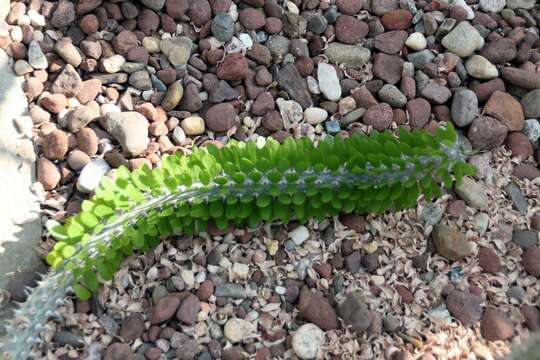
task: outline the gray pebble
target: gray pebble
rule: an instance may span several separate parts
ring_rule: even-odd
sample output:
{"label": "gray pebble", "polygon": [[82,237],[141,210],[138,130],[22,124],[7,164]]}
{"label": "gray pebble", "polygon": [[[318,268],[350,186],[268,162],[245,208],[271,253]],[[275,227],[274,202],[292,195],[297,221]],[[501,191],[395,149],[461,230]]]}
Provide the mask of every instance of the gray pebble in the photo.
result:
{"label": "gray pebble", "polygon": [[441,221],[443,214],[443,212],[440,206],[434,203],[427,203],[422,210],[421,214],[420,215],[420,219],[421,221],[431,225],[435,225]]}
{"label": "gray pebble", "polygon": [[508,289],[506,295],[510,298],[516,299],[519,303],[520,302],[524,299],[526,294],[525,290],[518,286],[513,286]]}
{"label": "gray pebble", "polygon": [[326,29],[328,25],[328,21],[326,17],[322,15],[318,14],[315,15],[309,18],[307,26],[307,29],[312,32],[318,34],[323,34]]}
{"label": "gray pebble", "polygon": [[220,41],[225,42],[230,41],[234,34],[234,21],[231,16],[227,13],[220,13],[216,15],[212,21],[211,28],[212,34]]}
{"label": "gray pebble", "polygon": [[536,245],[538,241],[538,236],[536,231],[532,230],[521,230],[515,229],[513,233],[512,241],[522,248],[524,249],[528,249]]}
{"label": "gray pebble", "polygon": [[468,126],[478,114],[478,100],[476,94],[472,91],[467,89],[458,90],[454,95],[451,108],[451,116],[453,121],[457,126],[462,127]]}
{"label": "gray pebble", "polygon": [[518,185],[511,181],[506,187],[506,191],[508,196],[512,201],[514,205],[514,208],[524,215],[527,214],[528,207],[528,203],[526,199],[522,193]]}
{"label": "gray pebble", "polygon": [[236,299],[243,299],[247,297],[247,294],[245,289],[242,285],[238,284],[228,283],[218,284],[214,292],[215,297],[226,297]]}
{"label": "gray pebble", "polygon": [[393,108],[402,108],[407,103],[407,99],[405,95],[395,86],[390,84],[385,84],[379,91],[378,93],[380,100],[389,104]]}

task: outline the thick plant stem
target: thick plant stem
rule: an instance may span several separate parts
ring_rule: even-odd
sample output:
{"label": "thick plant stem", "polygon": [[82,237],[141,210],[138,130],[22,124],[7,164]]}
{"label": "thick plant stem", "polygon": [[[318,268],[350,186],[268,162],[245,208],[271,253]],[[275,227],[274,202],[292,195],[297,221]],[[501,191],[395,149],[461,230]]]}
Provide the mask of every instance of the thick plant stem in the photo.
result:
{"label": "thick plant stem", "polygon": [[[223,150],[196,150],[188,159],[176,156],[165,159],[161,168],[139,170],[132,173],[124,172],[115,183],[104,181],[90,202],[83,204],[83,212],[62,225],[56,225],[50,230],[60,241],[47,259],[54,267],[17,311],[14,323],[10,326],[2,350],[16,360],[29,358],[49,318],[55,316],[57,307],[64,303],[67,294],[73,290],[80,298],[88,297],[102,281],[112,278],[115,268],[103,267],[111,262],[119,266],[123,257],[130,255],[134,249],[146,250],[156,245],[159,240],[181,229],[197,224],[195,232],[210,219],[225,227],[229,221],[250,225],[262,221],[289,221],[292,217],[305,221],[316,213],[318,217],[345,212],[396,209],[414,206],[419,193],[436,194],[442,181],[449,187],[453,179],[457,180],[470,169],[462,160],[457,137],[452,128],[448,128],[432,139],[425,131],[401,135],[409,141],[402,144],[390,134],[334,141],[314,147],[311,143],[290,141],[281,147],[273,142],[262,146],[232,144]],[[383,144],[388,156],[370,155],[371,147],[380,149]],[[330,154],[317,153],[325,145]]]}

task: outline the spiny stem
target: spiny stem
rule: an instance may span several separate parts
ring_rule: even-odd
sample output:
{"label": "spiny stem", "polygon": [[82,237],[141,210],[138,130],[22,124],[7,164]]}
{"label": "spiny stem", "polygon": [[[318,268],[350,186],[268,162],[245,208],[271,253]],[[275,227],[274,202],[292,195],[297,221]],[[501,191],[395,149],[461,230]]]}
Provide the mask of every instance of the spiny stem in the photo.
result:
{"label": "spiny stem", "polygon": [[[184,206],[184,217],[202,226],[209,219],[245,224],[247,218],[238,207],[236,212],[222,210],[226,205],[247,204],[253,211],[248,214],[256,221],[289,220],[294,212],[303,222],[311,216],[310,212],[326,215],[342,211],[360,211],[372,208],[371,202],[378,201],[384,204],[376,209],[400,208],[413,206],[420,191],[432,194],[443,176],[446,186],[452,173],[457,181],[470,169],[462,160],[457,136],[450,126],[434,137],[424,132],[400,133],[405,140],[401,143],[391,135],[386,134],[323,141],[317,148],[303,140],[291,140],[280,146],[270,142],[262,147],[232,143],[221,150],[197,150],[188,158],[176,156],[164,160],[161,168],[152,170],[144,169],[122,174],[115,183],[104,180],[92,200],[81,213],[63,226],[57,225],[50,231],[61,240],[51,253],[54,267],[17,311],[16,319],[8,331],[9,335],[2,349],[15,360],[28,358],[48,320],[65,299],[66,295],[74,289],[78,296],[90,296],[85,287],[95,290],[97,282],[91,286],[101,263],[111,253],[120,260],[134,248],[143,250],[156,243],[138,244],[125,234],[130,231],[143,232],[144,237],[162,239],[171,233],[169,224],[176,225],[181,220],[174,215]],[[197,206],[202,207],[206,216],[194,212]],[[222,204],[214,213],[209,210],[214,204]],[[370,148],[379,149],[384,155],[376,154]],[[366,202],[361,196],[372,197]],[[90,279],[84,277],[84,273],[92,275]],[[340,197],[340,192],[351,194]],[[270,200],[266,203],[261,200],[265,197]],[[118,244],[118,240],[128,240]]]}

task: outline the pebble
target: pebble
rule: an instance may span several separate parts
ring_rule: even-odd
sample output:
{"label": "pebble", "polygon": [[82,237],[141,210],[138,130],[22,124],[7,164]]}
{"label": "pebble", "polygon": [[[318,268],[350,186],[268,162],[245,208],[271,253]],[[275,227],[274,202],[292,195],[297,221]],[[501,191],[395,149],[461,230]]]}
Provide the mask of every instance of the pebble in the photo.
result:
{"label": "pebble", "polygon": [[57,77],[53,83],[51,90],[53,93],[57,93],[62,94],[69,98],[77,96],[82,88],[82,80],[80,76],[74,67],[70,64],[66,64],[63,70]]}
{"label": "pebble", "polygon": [[530,90],[540,89],[540,74],[529,71],[522,69],[510,67],[503,67],[500,72],[502,79],[512,84],[525,89]]}
{"label": "pebble", "polygon": [[469,128],[467,136],[473,147],[479,149],[488,150],[494,148],[503,144],[508,132],[508,127],[493,117],[487,116],[479,116],[474,119]]}
{"label": "pebble", "polygon": [[133,156],[139,155],[147,149],[149,141],[148,134],[148,121],[144,116],[137,112],[131,111],[126,112],[110,112],[106,114],[104,122],[106,130],[115,137],[117,141],[121,144],[123,150]]}
{"label": "pebble", "polygon": [[37,179],[43,186],[44,190],[50,190],[55,188],[60,181],[61,175],[54,163],[46,158],[40,158],[37,162],[36,168],[37,170]]}
{"label": "pebble", "polygon": [[340,64],[353,69],[357,69],[369,61],[371,54],[370,50],[361,46],[357,45],[353,45],[343,44],[335,42],[331,42],[324,51],[324,54],[328,59],[331,63]]}
{"label": "pebble", "polygon": [[536,231],[532,230],[520,230],[518,229],[513,231],[512,241],[520,247],[525,250],[537,245],[538,241],[538,236]]}
{"label": "pebble", "polygon": [[478,106],[478,100],[476,94],[472,91],[468,89],[463,89],[456,92],[453,97],[452,101],[451,112],[452,120],[457,126],[461,127],[465,127],[471,124],[474,119],[479,113]]}
{"label": "pebble", "polygon": [[514,326],[511,321],[508,317],[502,310],[496,309],[492,307],[488,307],[485,311],[482,317],[480,327],[481,333],[483,337],[487,340],[491,341],[504,340],[510,339],[514,334]]}
{"label": "pebble", "polygon": [[525,298],[526,294],[526,291],[522,288],[518,286],[510,286],[506,293],[509,298],[517,300],[518,302],[522,302]]}
{"label": "pebble", "polygon": [[32,40],[28,48],[28,63],[35,69],[46,69],[48,66],[48,61],[39,44],[36,40]]}
{"label": "pebble", "polygon": [[241,342],[248,337],[253,333],[253,327],[250,321],[238,318],[233,318],[228,320],[225,324],[223,333],[226,338],[233,343],[237,343]]}
{"label": "pebble", "polygon": [[81,334],[76,332],[68,331],[57,331],[52,338],[52,342],[61,345],[70,345],[74,347],[83,347],[85,343]]}
{"label": "pebble", "polygon": [[[228,103],[223,103],[221,104],[217,104],[208,109],[205,116],[205,123],[207,128],[212,131],[217,132],[224,132],[228,130],[234,126],[236,118],[236,111],[232,105]],[[185,128],[186,134],[188,133]]]}
{"label": "pebble", "polygon": [[495,118],[507,126],[510,131],[518,131],[523,128],[524,120],[524,115],[522,107],[518,100],[508,93],[496,90],[491,96],[488,101],[484,106],[484,113]]}
{"label": "pebble", "polygon": [[536,306],[532,305],[528,305],[524,304],[521,310],[525,319],[525,322],[527,326],[530,331],[536,331],[540,330],[540,312]]}
{"label": "pebble", "polygon": [[522,258],[522,264],[525,270],[528,274],[538,278],[540,275],[540,263],[538,260],[540,256],[540,248],[537,246],[533,246],[524,251]]}
{"label": "pebble", "polygon": [[485,247],[479,249],[478,255],[479,261],[479,265],[484,271],[488,273],[495,274],[499,272],[501,267],[501,262],[499,257],[493,249]]}
{"label": "pebble", "polygon": [[[173,83],[169,86],[161,103],[161,107],[166,111],[170,111],[176,108],[180,102],[184,94],[184,89],[182,85],[182,80],[178,80]],[[204,130],[204,123],[203,125],[203,132]]]}
{"label": "pebble", "polygon": [[335,312],[328,299],[320,293],[314,293],[309,288],[305,287],[301,289],[298,305],[299,312],[302,318],[316,325],[324,330],[331,330],[339,328],[339,323]]}
{"label": "pebble", "polygon": [[192,326],[196,323],[198,314],[201,309],[201,304],[198,297],[192,294],[190,294],[182,301],[176,313],[176,319],[182,323],[188,326]]}
{"label": "pebble", "polygon": [[341,130],[341,126],[339,121],[337,120],[331,120],[325,122],[325,128],[328,133],[332,135],[334,135],[340,132]]}
{"label": "pebble", "polygon": [[480,0],[479,2],[480,8],[482,11],[487,12],[492,12],[497,13],[501,12],[504,8],[506,4],[506,0]]}
{"label": "pebble", "polygon": [[86,164],[82,170],[77,181],[76,185],[78,190],[84,193],[89,193],[93,191],[99,184],[101,179],[111,168],[107,162],[102,159],[95,159]]}
{"label": "pebble", "polygon": [[151,310],[149,319],[151,324],[158,324],[166,321],[172,318],[175,314],[179,306],[181,301],[177,296],[171,295],[167,295],[155,301],[154,305]]}
{"label": "pebble", "polygon": [[516,44],[512,39],[508,38],[502,38],[497,40],[488,42],[482,49],[479,54],[486,58],[491,62],[495,64],[503,64],[512,61],[516,57],[517,53]]}
{"label": "pebble", "polygon": [[123,319],[120,330],[120,335],[125,342],[130,342],[138,338],[142,335],[145,330],[145,326],[143,316],[139,314],[132,314]]}
{"label": "pebble", "polygon": [[[304,109],[312,106],[312,99],[307,87],[306,81],[302,78],[294,64],[290,64],[283,67],[277,74],[277,81],[280,87],[288,93],[291,99],[298,103],[302,109]],[[280,105],[279,98],[277,102],[278,108]]]}
{"label": "pebble", "polygon": [[56,43],[55,49],[58,54],[68,63],[74,66],[74,67],[78,67],[82,62],[82,58],[78,50],[69,39],[65,38],[60,41]]}
{"label": "pebble", "polygon": [[521,191],[518,185],[512,181],[508,183],[505,190],[508,196],[513,203],[514,208],[518,210],[522,214],[526,214],[528,210],[528,202]]}
{"label": "pebble", "polygon": [[304,111],[304,118],[307,123],[312,125],[316,125],[321,123],[327,119],[328,117],[328,112],[325,110],[321,108],[317,107],[310,107],[305,110]]}
{"label": "pebble", "polygon": [[66,133],[60,130],[54,130],[45,136],[43,140],[42,150],[45,157],[50,160],[63,160],[68,150],[68,137]]}
{"label": "pebble", "polygon": [[423,34],[420,32],[415,32],[408,36],[408,37],[405,42],[405,45],[410,48],[416,51],[424,50],[427,46],[427,41]]}
{"label": "pebble", "polygon": [[399,56],[389,55],[382,53],[380,53],[374,56],[372,72],[377,78],[381,79],[390,84],[394,84],[398,83],[401,78],[403,70],[403,66],[404,62]]}
{"label": "pebble", "polygon": [[366,303],[360,292],[356,291],[348,294],[344,302],[339,307],[339,311],[340,317],[344,320],[346,324],[351,326],[351,329],[359,335],[364,334],[369,328],[371,324],[371,315]]}
{"label": "pebble", "polygon": [[447,49],[460,57],[465,58],[473,54],[476,50],[481,48],[484,43],[483,39],[477,29],[473,27],[468,21],[462,21],[448,34],[441,40],[441,44]]}
{"label": "pebble", "polygon": [[214,293],[215,297],[223,297],[235,299],[243,299],[247,297],[247,294],[245,289],[242,285],[238,284],[228,283],[224,283],[222,284],[217,284]]}
{"label": "pebble", "polygon": [[127,344],[118,342],[108,346],[104,356],[102,360],[122,360],[127,359],[134,358],[135,355]]}
{"label": "pebble", "polygon": [[376,35],[375,40],[374,46],[379,50],[385,53],[392,55],[398,54],[401,50],[406,40],[408,35],[406,31],[399,30],[395,30]]}
{"label": "pebble", "polygon": [[432,236],[434,242],[438,253],[449,260],[454,261],[462,259],[473,254],[476,250],[476,245],[466,239],[465,235],[459,229],[442,224],[434,225]]}
{"label": "pebble", "polygon": [[324,342],[324,332],[320,328],[313,324],[305,324],[300,327],[294,334],[292,338],[291,344],[294,352],[299,358],[304,359],[311,359],[315,358],[320,347]]}
{"label": "pebble", "polygon": [[307,30],[312,32],[316,34],[322,34],[327,29],[328,23],[327,18],[324,16],[320,14],[314,14],[313,16],[309,17],[307,25]]}
{"label": "pebble", "polygon": [[337,74],[337,73],[334,67],[324,63],[318,64],[317,76],[320,90],[325,96],[328,100],[333,101],[338,101],[341,97],[341,88]]}
{"label": "pebble", "polygon": [[427,204],[422,209],[422,210],[420,214],[420,220],[430,225],[434,225],[438,224],[441,220],[443,215],[443,212],[440,206],[435,203],[429,203]]}
{"label": "pebble", "polygon": [[220,41],[225,42],[230,41],[234,34],[234,21],[230,15],[226,13],[219,13],[212,19],[211,30],[213,35]]}
{"label": "pebble", "polygon": [[367,125],[374,126],[372,127],[379,131],[382,131],[390,127],[392,123],[393,115],[392,109],[389,104],[383,103],[371,106],[365,113],[362,118],[362,122]]}
{"label": "pebble", "polygon": [[475,325],[482,317],[482,299],[480,296],[464,291],[453,290],[447,297],[446,300],[447,307],[451,315],[458,320],[465,326],[470,327]]}
{"label": "pebble", "polygon": [[193,45],[192,40],[187,37],[178,36],[162,39],[159,44],[160,50],[165,54],[172,65],[178,68],[185,67],[189,59]]}
{"label": "pebble", "polygon": [[365,22],[358,19],[352,16],[342,15],[337,18],[335,25],[335,33],[337,41],[341,43],[348,44],[354,44],[359,42],[368,34],[369,30],[369,25]]}
{"label": "pebble", "polygon": [[506,7],[510,9],[515,9],[522,8],[520,9],[530,10],[534,8],[535,4],[535,0],[506,0]]}
{"label": "pebble", "polygon": [[456,192],[460,198],[464,200],[468,205],[476,209],[482,210],[487,208],[488,203],[488,199],[487,194],[484,188],[480,183],[475,181],[469,177],[465,177],[462,179],[462,183],[456,186]]}
{"label": "pebble", "polygon": [[299,246],[303,244],[310,236],[309,230],[304,226],[299,226],[291,231],[290,233],[289,231],[289,236],[296,245]]}
{"label": "pebble", "polygon": [[124,56],[117,54],[103,60],[102,62],[103,70],[107,72],[108,73],[116,73],[122,70],[122,66],[126,63],[126,60]]}
{"label": "pebble", "polygon": [[469,75],[475,78],[483,80],[487,80],[495,78],[499,75],[497,68],[488,60],[484,57],[480,55],[472,55],[465,63],[465,67]]}
{"label": "pebble", "polygon": [[429,81],[429,83],[424,86],[420,91],[420,95],[433,104],[440,105],[445,103],[449,100],[452,95],[451,91],[447,88],[433,81]]}
{"label": "pebble", "polygon": [[489,216],[485,213],[481,212],[481,213],[476,214],[473,219],[473,223],[475,231],[476,231],[481,235],[483,235],[487,230],[489,223]]}
{"label": "pebble", "polygon": [[388,103],[391,107],[396,108],[401,108],[406,105],[407,101],[406,96],[395,86],[390,84],[386,84],[379,90],[378,94],[381,101]]}
{"label": "pebble", "polygon": [[[523,111],[525,118],[529,119],[536,119],[540,118],[540,89],[539,89],[528,92],[521,100]],[[538,136],[540,137],[540,133]],[[529,121],[535,121],[531,120]]]}

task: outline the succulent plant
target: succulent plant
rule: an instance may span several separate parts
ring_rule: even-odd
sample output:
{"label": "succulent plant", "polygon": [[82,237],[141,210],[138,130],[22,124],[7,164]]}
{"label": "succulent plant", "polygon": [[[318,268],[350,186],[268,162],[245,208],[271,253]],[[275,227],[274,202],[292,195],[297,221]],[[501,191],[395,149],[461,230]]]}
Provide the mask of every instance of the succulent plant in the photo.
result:
{"label": "succulent plant", "polygon": [[453,183],[474,172],[473,168],[463,161],[456,132],[449,124],[434,135],[422,130],[409,131],[401,129],[398,138],[389,132],[374,132],[369,136],[357,134],[349,138],[327,137],[316,145],[307,138],[296,140],[289,138],[282,145],[273,140],[241,142],[231,141],[221,149],[211,144],[206,148],[194,148],[191,155],[164,156],[160,167],[152,169],[144,167],[131,172],[125,167],[118,168],[116,180],[104,176],[92,199],[82,202],[82,211],[62,224],[50,221],[47,225],[52,236],[58,241],[46,259],[53,269],[20,307],[3,349],[15,359],[28,358],[48,319],[65,299],[66,294],[72,291],[81,299],[88,299],[102,282],[111,280],[124,259],[135,251],[145,251],[157,245],[163,239],[174,233],[192,234],[203,231],[210,221],[223,230],[230,224],[252,227],[261,222],[281,221],[286,223],[293,219],[304,222],[312,218],[322,218],[343,213],[376,213],[413,207],[422,193],[427,200],[442,194],[441,186],[451,187]]}

